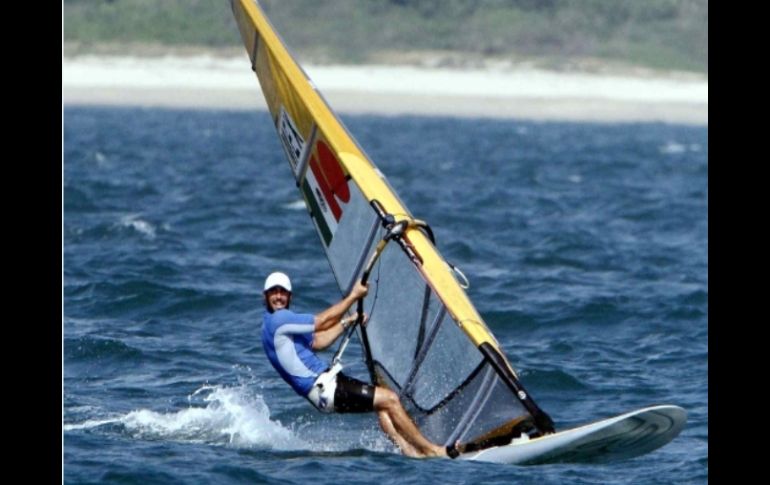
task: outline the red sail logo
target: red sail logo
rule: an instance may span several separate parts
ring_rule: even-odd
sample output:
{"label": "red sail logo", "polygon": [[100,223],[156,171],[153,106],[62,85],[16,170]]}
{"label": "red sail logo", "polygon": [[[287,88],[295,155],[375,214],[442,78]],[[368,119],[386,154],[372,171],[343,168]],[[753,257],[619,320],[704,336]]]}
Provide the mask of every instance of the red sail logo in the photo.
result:
{"label": "red sail logo", "polygon": [[339,222],[343,211],[338,202],[347,203],[350,201],[350,191],[346,177],[336,157],[329,147],[322,140],[318,140],[316,144],[316,154],[312,155],[309,164],[310,169],[314,175],[327,206],[331,211],[334,217],[335,221]]}

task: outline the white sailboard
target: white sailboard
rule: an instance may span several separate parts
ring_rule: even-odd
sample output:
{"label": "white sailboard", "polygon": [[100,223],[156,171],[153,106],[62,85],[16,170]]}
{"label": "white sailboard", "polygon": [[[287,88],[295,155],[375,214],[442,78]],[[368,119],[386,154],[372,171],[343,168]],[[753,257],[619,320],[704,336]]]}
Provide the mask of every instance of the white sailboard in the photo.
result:
{"label": "white sailboard", "polygon": [[466,451],[459,458],[510,463],[622,459],[651,451],[674,438],[685,423],[685,411],[672,406],[648,408],[557,434],[552,418],[535,402],[456,278],[456,270],[441,257],[428,224],[414,218],[382,174],[348,132],[288,50],[255,0],[231,0],[232,8],[252,69],[256,74],[295,182],[302,196],[341,293],[346,295],[357,280],[366,279],[373,270],[364,310],[370,316],[367,325],[355,327],[372,383],[392,389],[425,437],[437,444],[463,443]]}
{"label": "white sailboard", "polygon": [[523,439],[515,440],[509,445],[499,446],[460,455],[461,459],[525,465],[552,463],[600,463],[623,460],[646,454],[666,444],[679,434],[686,422],[686,411],[679,406],[662,405],[642,409],[582,426],[532,439]]}

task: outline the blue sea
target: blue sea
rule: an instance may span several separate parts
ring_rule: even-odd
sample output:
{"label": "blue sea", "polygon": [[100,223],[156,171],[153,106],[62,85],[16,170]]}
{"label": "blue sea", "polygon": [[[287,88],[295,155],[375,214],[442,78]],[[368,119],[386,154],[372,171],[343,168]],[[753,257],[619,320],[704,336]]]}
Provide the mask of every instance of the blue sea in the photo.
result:
{"label": "blue sea", "polygon": [[[673,442],[645,456],[610,464],[559,464],[528,467],[400,456],[379,429],[374,415],[322,416],[288,387],[271,368],[261,349],[262,281],[275,268],[291,273],[294,286],[293,309],[316,313],[341,297],[267,112],[67,107],[63,111],[63,480],[69,484],[104,483],[137,484],[345,483],[700,484],[708,482],[708,127],[654,123],[604,124],[420,117],[341,116],[345,124],[415,216],[431,223],[440,252],[470,279],[468,293],[537,403],[553,417],[558,431],[653,404],[676,404],[688,410],[688,425]],[[349,373],[367,379],[356,342],[344,355]]]}

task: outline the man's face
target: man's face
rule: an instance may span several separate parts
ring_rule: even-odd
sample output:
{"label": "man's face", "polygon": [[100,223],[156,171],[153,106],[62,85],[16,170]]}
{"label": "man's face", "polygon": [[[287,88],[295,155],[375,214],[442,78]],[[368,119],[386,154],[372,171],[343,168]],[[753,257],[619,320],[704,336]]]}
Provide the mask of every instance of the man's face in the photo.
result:
{"label": "man's face", "polygon": [[281,287],[277,286],[270,289],[265,293],[267,301],[271,309],[275,311],[288,308],[288,305],[291,297],[291,293]]}

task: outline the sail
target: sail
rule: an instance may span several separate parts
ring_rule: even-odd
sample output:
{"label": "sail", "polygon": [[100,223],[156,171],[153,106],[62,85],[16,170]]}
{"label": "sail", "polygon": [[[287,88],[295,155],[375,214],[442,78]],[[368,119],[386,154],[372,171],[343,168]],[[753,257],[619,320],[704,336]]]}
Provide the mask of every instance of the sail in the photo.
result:
{"label": "sail", "polygon": [[525,432],[532,437],[553,431],[553,422],[529,396],[494,338],[434,244],[431,231],[410,222],[396,239],[398,243],[381,244],[388,228],[383,214],[389,216],[390,223],[415,221],[382,174],[360,148],[286,48],[255,0],[231,0],[233,12],[252,66],[255,71],[293,175],[306,204],[340,290],[346,294],[373,261],[365,309],[370,321],[357,329],[372,380],[395,391],[423,434],[434,443],[447,444],[459,441],[481,447],[505,443]]}

